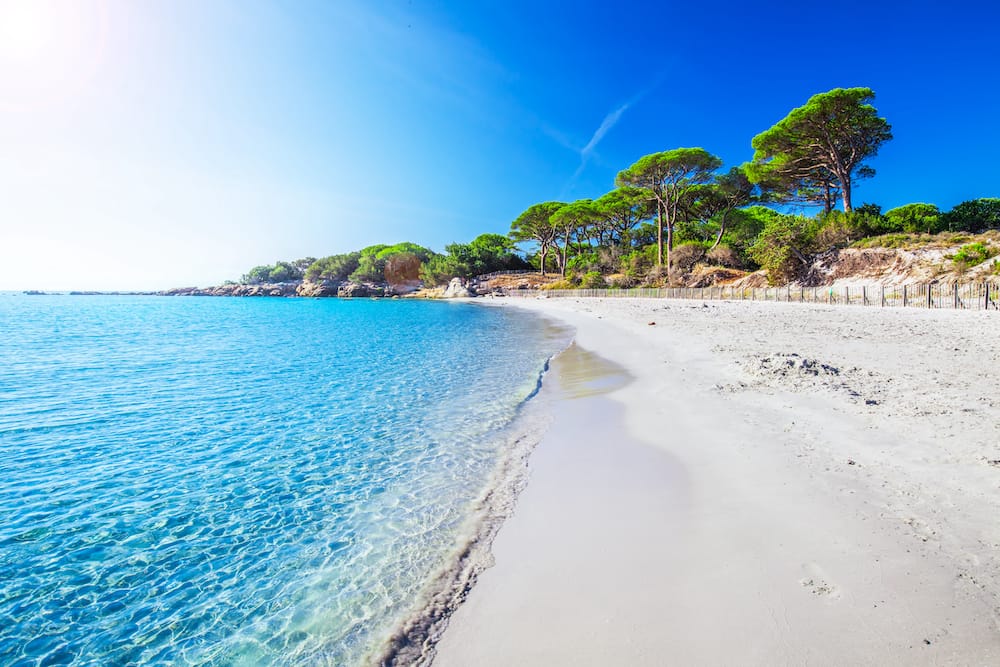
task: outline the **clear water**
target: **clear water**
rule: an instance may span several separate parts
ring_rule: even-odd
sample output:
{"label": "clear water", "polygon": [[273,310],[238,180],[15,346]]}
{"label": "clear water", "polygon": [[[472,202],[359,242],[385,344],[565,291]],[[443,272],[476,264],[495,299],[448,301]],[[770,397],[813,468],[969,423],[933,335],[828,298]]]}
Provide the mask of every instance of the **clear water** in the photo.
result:
{"label": "clear water", "polygon": [[412,611],[429,579],[449,558],[469,509],[485,488],[504,448],[499,435],[535,388],[543,364],[565,341],[538,319],[511,309],[410,301],[120,297],[36,297],[0,295],[0,664],[358,664]]}

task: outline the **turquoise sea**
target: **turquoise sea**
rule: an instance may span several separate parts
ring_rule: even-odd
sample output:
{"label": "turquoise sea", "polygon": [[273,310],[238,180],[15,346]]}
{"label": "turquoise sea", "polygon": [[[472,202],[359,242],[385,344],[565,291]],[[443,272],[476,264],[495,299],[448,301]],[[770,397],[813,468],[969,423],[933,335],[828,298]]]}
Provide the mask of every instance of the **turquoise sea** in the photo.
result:
{"label": "turquoise sea", "polygon": [[233,664],[361,664],[418,608],[431,580],[454,559],[474,506],[492,486],[525,403],[535,391],[547,359],[566,344],[566,333],[525,312],[463,304],[407,301],[61,296],[28,296],[0,294],[0,661],[2,665]]}

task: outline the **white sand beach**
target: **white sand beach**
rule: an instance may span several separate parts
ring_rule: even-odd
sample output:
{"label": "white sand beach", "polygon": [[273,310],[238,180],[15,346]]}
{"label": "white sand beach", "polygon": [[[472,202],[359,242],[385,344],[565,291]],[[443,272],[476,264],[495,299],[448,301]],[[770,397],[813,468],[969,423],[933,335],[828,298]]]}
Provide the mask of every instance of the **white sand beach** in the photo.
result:
{"label": "white sand beach", "polygon": [[1000,665],[1000,317],[995,313],[810,306],[798,304],[618,299],[494,299],[494,306],[529,308],[576,327],[576,344],[555,361],[544,390],[553,402],[553,424],[530,458],[530,482],[492,545],[496,564],[483,573],[441,638],[434,665]]}

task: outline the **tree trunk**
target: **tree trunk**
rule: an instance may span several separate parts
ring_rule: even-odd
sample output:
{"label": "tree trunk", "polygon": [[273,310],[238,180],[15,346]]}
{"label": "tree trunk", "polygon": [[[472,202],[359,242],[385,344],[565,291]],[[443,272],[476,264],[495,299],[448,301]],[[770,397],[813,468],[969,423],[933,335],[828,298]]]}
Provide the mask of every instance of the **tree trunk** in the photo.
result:
{"label": "tree trunk", "polygon": [[663,207],[661,202],[657,199],[657,244],[658,248],[657,261],[657,266],[662,268],[663,264]]}
{"label": "tree trunk", "polygon": [[671,258],[673,239],[673,225],[671,221],[667,226],[667,253],[666,251],[667,272],[668,286],[671,282],[672,276]]}
{"label": "tree trunk", "polygon": [[666,211],[667,215],[666,226],[667,235],[666,236],[666,245],[667,249],[666,256],[666,263],[668,284],[672,283],[672,272],[671,257],[673,246],[674,225],[677,219],[677,210],[678,202],[675,196],[671,209]]}
{"label": "tree trunk", "polygon": [[830,183],[824,183],[824,213],[828,214],[832,211],[834,206],[833,201],[833,195],[831,191]]}
{"label": "tree trunk", "polygon": [[540,266],[541,274],[544,278],[545,274],[546,246],[543,244],[540,250]]}
{"label": "tree trunk", "polygon": [[712,251],[720,244],[726,229],[726,225],[727,219],[731,209],[724,211],[720,225],[720,228],[715,241],[711,247],[707,250],[705,254]]}
{"label": "tree trunk", "polygon": [[564,238],[564,243],[562,253],[561,272],[561,276],[565,279],[568,253],[570,242],[570,231],[571,230],[567,229]]}
{"label": "tree trunk", "polygon": [[805,266],[809,266],[811,262],[810,259],[797,248],[791,245],[789,248],[799,261]]}
{"label": "tree trunk", "polygon": [[842,199],[845,213],[851,213],[853,209],[851,199],[851,185],[849,174],[847,178],[842,179]]}

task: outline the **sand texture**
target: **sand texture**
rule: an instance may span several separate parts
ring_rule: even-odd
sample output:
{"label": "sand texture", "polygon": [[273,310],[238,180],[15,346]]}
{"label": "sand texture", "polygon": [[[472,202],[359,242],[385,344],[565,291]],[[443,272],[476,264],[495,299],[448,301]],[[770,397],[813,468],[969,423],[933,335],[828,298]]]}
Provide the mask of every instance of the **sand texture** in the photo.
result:
{"label": "sand texture", "polygon": [[616,299],[495,299],[497,306],[532,308],[577,327],[576,344],[555,361],[544,392],[552,402],[553,424],[530,458],[530,482],[492,545],[496,564],[484,573],[440,639],[435,665],[997,665],[1000,659],[1000,316],[994,313],[821,307],[795,304]]}

